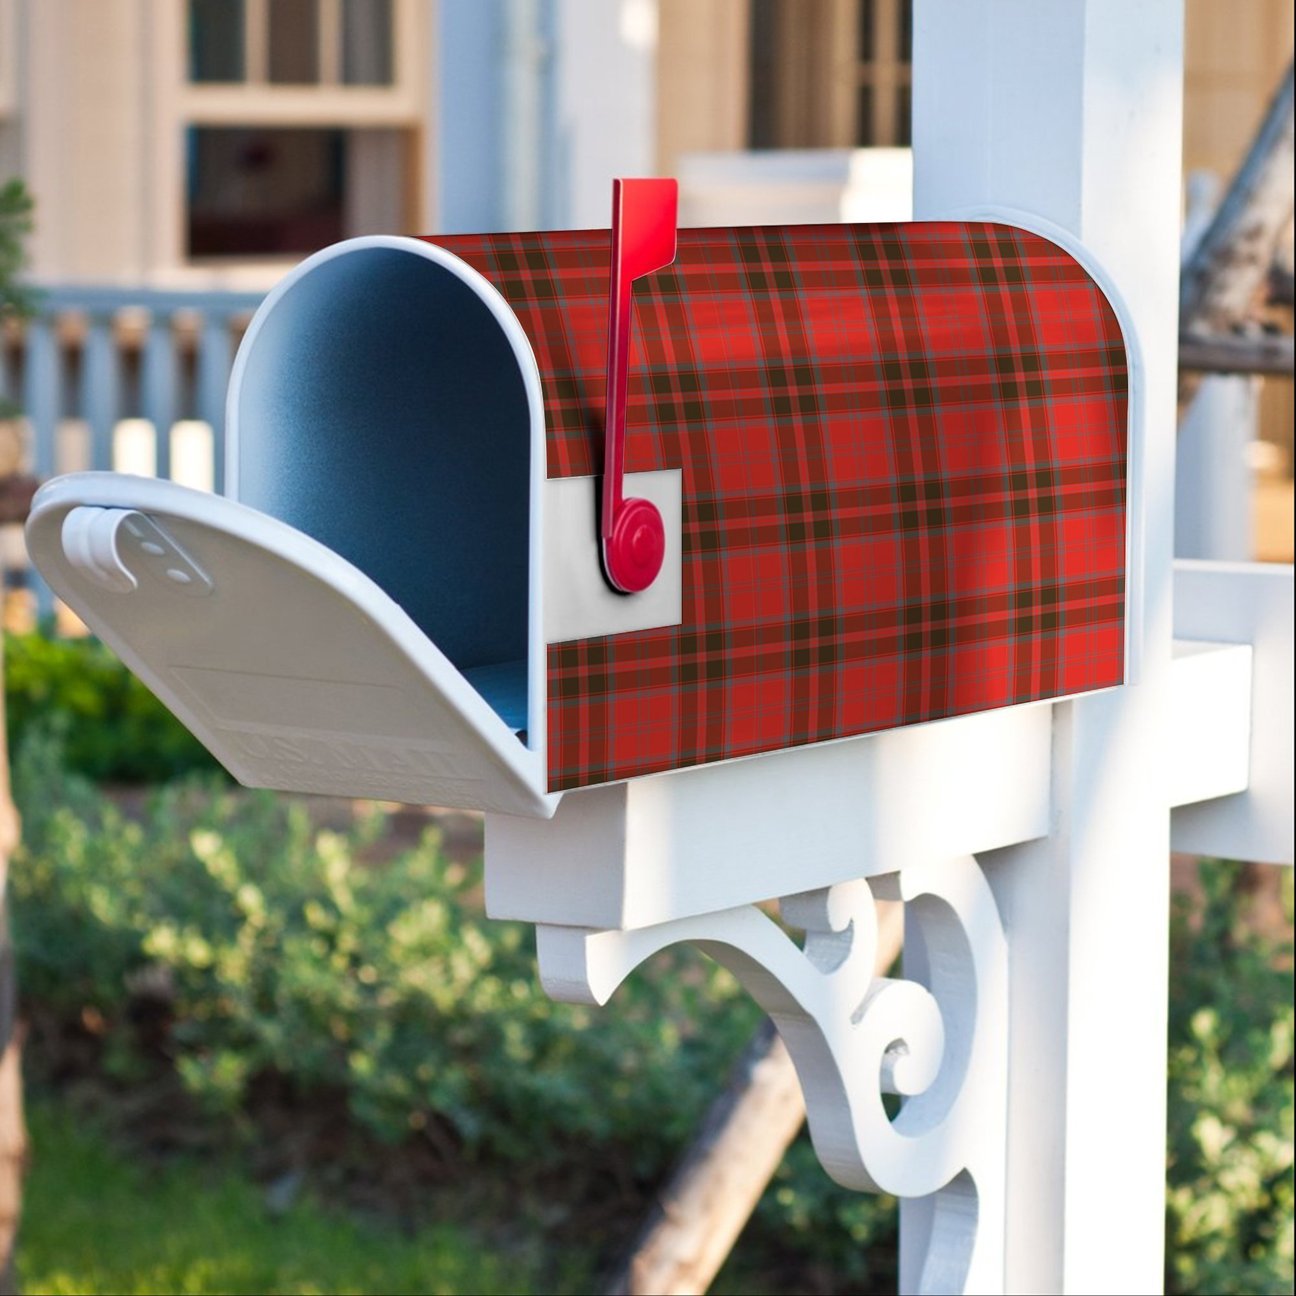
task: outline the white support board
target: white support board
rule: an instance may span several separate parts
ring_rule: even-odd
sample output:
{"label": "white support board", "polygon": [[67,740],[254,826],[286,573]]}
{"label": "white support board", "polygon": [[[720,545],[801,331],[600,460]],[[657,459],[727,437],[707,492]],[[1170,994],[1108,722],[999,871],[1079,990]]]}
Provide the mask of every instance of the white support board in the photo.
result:
{"label": "white support board", "polygon": [[544,484],[543,551],[544,637],[547,644],[677,625],[682,620],[682,472],[678,469],[625,474],[624,498],[645,498],[656,506],[662,518],[666,540],[661,572],[649,587],[630,598],[612,588],[604,576],[599,543],[599,495],[602,477],[548,478]]}
{"label": "white support board", "polygon": [[500,814],[486,816],[486,903],[490,917],[605,929],[638,928],[1039,838],[1050,830],[1051,704],[1045,703],[970,716],[565,794],[554,818],[545,822]]}
{"label": "white support board", "polygon": [[[1176,809],[1172,816],[1172,844],[1178,851],[1247,861],[1293,864],[1293,764],[1293,566],[1285,565],[1180,560],[1175,564],[1174,617],[1177,637],[1250,644],[1253,655],[1253,684],[1248,710],[1250,723],[1249,784],[1244,791]],[[1209,745],[1214,737],[1203,729],[1195,742]]]}
{"label": "white support board", "polygon": [[1184,806],[1246,791],[1249,782],[1253,650],[1249,644],[1219,644],[1176,640],[1171,672],[1172,701],[1166,754],[1171,807]]}

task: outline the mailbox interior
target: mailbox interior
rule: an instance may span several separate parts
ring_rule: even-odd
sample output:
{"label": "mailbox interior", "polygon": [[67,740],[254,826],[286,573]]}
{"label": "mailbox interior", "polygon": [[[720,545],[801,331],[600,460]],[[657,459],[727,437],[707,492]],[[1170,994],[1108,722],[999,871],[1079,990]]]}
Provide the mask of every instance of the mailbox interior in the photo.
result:
{"label": "mailbox interior", "polygon": [[400,606],[511,728],[536,747],[543,734],[543,685],[537,535],[543,465],[543,421],[535,359],[511,309],[486,281],[451,254],[413,239],[366,238],[339,244],[306,261],[269,295],[246,334],[232,374],[228,404],[227,479],[232,497],[309,535],[359,568]]}

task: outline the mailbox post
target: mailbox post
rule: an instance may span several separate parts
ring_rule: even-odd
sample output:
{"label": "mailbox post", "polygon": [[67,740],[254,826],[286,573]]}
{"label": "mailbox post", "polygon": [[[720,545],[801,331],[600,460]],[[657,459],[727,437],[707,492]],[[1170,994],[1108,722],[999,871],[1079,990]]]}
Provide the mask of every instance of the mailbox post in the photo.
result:
{"label": "mailbox post", "polygon": [[[1171,551],[1181,53],[1180,0],[968,0],[915,15],[916,225],[669,234],[669,186],[652,185],[653,217],[606,234],[355,240],[311,257],[267,299],[244,340],[230,387],[231,501],[113,474],[74,475],[42,490],[27,535],[47,579],[246,783],[483,808],[488,912],[537,924],[540,977],[555,997],[603,1003],[638,962],[671,943],[691,942],[730,967],[780,1027],[802,1079],[815,1149],[836,1180],[901,1196],[903,1291],[1154,1291],[1161,1285],[1169,847],[1177,843],[1291,862],[1291,574],[1197,564],[1175,575]],[[873,979],[876,898],[906,902],[905,976]],[[805,940],[797,944],[756,905],[773,899]],[[627,364],[638,376],[622,423]],[[892,1121],[883,1093],[907,1098]],[[637,313],[625,296],[645,276]]]}
{"label": "mailbox post", "polygon": [[[1163,1282],[1168,848],[1292,863],[1292,569],[1231,564],[1175,564],[1172,556],[1182,92],[1182,5],[1175,0],[1130,5],[1111,0],[1055,5],[974,0],[957,6],[917,4],[915,34],[915,216],[928,219],[1006,206],[1040,214],[1078,238],[1108,270],[1131,319],[1137,378],[1130,491],[1136,529],[1130,574],[1140,656],[1134,686],[1053,707],[1051,832],[1040,840],[981,857],[1005,921],[1009,947],[1005,1286],[1014,1291],[1159,1291]],[[905,1227],[903,1245],[911,1283],[915,1228]]]}
{"label": "mailbox post", "polygon": [[[1008,1291],[1159,1291],[1163,1282],[1169,811],[1172,609],[1172,522],[1182,90],[1182,5],[1173,0],[1130,5],[1104,0],[1050,6],[975,0],[958,7],[917,5],[915,36],[915,213],[924,217],[1002,205],[1039,213],[1081,240],[1110,272],[1131,315],[1143,380],[1134,415],[1131,504],[1138,530],[1131,569],[1134,617],[1141,618],[1139,683],[1117,693],[1064,703],[1054,713],[1050,834],[984,860],[1006,922],[1011,953],[1006,1031],[1009,1113],[1005,1168],[1006,1244],[1004,1280]],[[1200,750],[1212,741],[1202,732],[1192,745]]]}

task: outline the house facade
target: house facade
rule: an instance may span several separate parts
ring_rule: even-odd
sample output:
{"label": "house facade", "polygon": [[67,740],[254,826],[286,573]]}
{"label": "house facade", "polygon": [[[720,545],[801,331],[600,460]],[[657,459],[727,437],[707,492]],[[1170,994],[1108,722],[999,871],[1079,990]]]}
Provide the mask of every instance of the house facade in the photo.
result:
{"label": "house facade", "polygon": [[39,205],[31,246],[32,272],[39,281],[212,288],[262,286],[307,249],[351,233],[406,227],[426,216],[430,15],[418,0],[18,0],[0,0],[0,41],[7,84],[0,128],[0,171],[24,175]]}
{"label": "house facade", "polygon": [[[909,138],[911,0],[0,0],[0,174],[23,174],[40,203],[31,264],[38,281],[255,289],[266,286],[303,253],[339,238],[371,232],[584,226],[604,223],[611,174],[678,173],[686,155],[906,146]],[[1188,0],[1186,170],[1206,167],[1228,175],[1292,50],[1292,13],[1287,0],[1248,0],[1245,17],[1217,0]]]}
{"label": "house facade", "polygon": [[[171,462],[153,443],[166,401],[148,415],[142,394],[132,375],[143,372],[138,317],[173,318],[154,338],[175,351],[156,372],[179,370],[178,408],[217,428],[220,381],[200,400],[190,297],[224,295],[236,343],[245,307],[310,251],[347,237],[379,232],[452,232],[606,226],[612,175],[679,175],[682,224],[906,219],[911,211],[912,0],[0,0],[0,177],[23,175],[38,202],[29,273],[41,286],[64,289],[57,332],[65,388],[75,380],[85,287],[100,293],[90,314],[110,318],[123,398],[118,413],[136,412],[143,458],[123,454],[119,427],[111,460],[147,472]],[[1250,140],[1293,49],[1291,0],[1186,0],[1184,173],[1206,170],[1226,182]],[[1234,386],[1247,428],[1259,427],[1269,468],[1255,507],[1277,519],[1254,551],[1279,559],[1290,554],[1292,398],[1289,378]],[[34,386],[24,401],[33,417],[34,466],[63,470],[96,462],[84,424],[70,423],[72,410]],[[0,391],[26,383],[12,336],[0,354]],[[140,293],[162,290],[171,296],[133,314]],[[218,469],[203,468],[193,482],[219,481]]]}

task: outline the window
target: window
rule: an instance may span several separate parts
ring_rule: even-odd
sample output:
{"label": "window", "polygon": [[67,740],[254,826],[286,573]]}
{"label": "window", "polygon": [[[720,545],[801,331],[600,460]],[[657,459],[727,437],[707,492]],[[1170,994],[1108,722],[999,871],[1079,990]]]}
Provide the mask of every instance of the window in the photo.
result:
{"label": "window", "polygon": [[394,83],[394,0],[188,0],[189,80],[193,85],[350,86],[388,86]]}
{"label": "window", "polygon": [[268,11],[268,79],[271,84],[317,85],[321,78],[320,39],[320,16],[318,0],[271,0]]}
{"label": "window", "polygon": [[245,49],[244,36],[246,17],[244,0],[189,0],[189,38],[190,80],[199,83],[239,82],[245,78]]}
{"label": "window", "polygon": [[189,259],[296,257],[358,233],[399,231],[404,228],[409,199],[404,162],[407,143],[404,132],[393,130],[350,130],[327,128],[190,127],[187,143],[187,200],[186,251]]}
{"label": "window", "polygon": [[331,242],[361,234],[408,231],[419,226],[421,134],[427,116],[423,80],[428,23],[426,0],[188,0],[182,4],[167,0],[157,5],[159,57],[169,57],[174,79],[160,97],[163,112],[176,128],[158,132],[157,173],[178,176],[172,204],[158,206],[167,263],[257,262],[296,259]]}
{"label": "window", "polygon": [[301,254],[344,237],[345,191],[345,132],[333,129],[194,128],[189,131],[188,154],[189,173],[187,251],[191,258]]}
{"label": "window", "polygon": [[349,85],[380,85],[390,83],[393,73],[393,18],[390,0],[342,0],[342,81]]}
{"label": "window", "polygon": [[854,72],[859,86],[855,126],[855,143],[872,145],[909,145],[911,137],[912,0],[861,0],[857,7],[857,55]]}
{"label": "window", "polygon": [[751,0],[749,139],[752,148],[798,148],[908,145],[910,138],[912,0]]}

